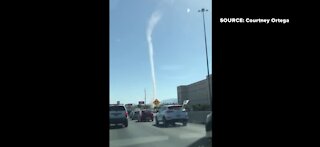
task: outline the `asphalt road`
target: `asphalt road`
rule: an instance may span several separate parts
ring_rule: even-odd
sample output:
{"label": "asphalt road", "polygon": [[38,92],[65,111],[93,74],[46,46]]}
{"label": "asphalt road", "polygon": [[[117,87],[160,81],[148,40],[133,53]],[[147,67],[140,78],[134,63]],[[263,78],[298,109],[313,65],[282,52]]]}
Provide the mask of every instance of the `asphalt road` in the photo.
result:
{"label": "asphalt road", "polygon": [[196,124],[190,123],[186,126],[182,126],[182,124],[177,123],[177,126],[171,126],[164,128],[160,122],[160,126],[155,126],[155,122],[138,122],[134,120],[129,119],[128,127],[127,128],[120,126],[110,126],[109,132],[110,134],[109,143],[111,147],[187,147],[194,143],[198,141],[205,136],[205,126],[202,124]]}

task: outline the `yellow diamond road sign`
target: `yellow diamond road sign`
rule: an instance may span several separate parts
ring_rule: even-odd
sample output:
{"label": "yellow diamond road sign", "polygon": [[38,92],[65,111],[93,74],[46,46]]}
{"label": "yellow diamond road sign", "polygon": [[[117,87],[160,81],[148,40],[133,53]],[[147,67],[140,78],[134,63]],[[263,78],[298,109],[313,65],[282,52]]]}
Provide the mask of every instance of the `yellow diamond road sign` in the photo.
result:
{"label": "yellow diamond road sign", "polygon": [[160,103],[161,102],[157,99],[156,98],[153,102],[154,105],[159,105]]}

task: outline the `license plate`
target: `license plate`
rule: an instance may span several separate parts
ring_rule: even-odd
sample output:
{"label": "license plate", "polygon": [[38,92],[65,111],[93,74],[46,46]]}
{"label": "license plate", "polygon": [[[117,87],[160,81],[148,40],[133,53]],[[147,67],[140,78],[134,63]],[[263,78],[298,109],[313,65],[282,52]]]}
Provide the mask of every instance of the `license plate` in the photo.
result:
{"label": "license plate", "polygon": [[177,117],[180,117],[180,115],[177,115]]}

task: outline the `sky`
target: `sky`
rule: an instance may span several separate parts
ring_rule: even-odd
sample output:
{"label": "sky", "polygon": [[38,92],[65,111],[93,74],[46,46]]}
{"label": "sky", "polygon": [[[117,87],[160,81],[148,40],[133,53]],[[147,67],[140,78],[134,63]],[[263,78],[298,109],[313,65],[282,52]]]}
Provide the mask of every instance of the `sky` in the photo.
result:
{"label": "sky", "polygon": [[139,100],[144,102],[145,94],[144,90],[146,90],[146,103],[151,103],[154,97],[160,100],[177,98],[177,87],[181,85],[188,85],[206,78],[207,74],[205,43],[202,13],[197,12],[200,8],[205,8],[209,10],[205,14],[205,19],[207,42],[209,65],[209,72],[212,73],[212,13],[211,0],[110,0],[110,32],[109,36],[110,48],[109,54],[110,66],[110,84],[109,82],[110,91],[109,95],[110,103],[115,103],[119,101],[124,104],[129,103],[137,104]]}

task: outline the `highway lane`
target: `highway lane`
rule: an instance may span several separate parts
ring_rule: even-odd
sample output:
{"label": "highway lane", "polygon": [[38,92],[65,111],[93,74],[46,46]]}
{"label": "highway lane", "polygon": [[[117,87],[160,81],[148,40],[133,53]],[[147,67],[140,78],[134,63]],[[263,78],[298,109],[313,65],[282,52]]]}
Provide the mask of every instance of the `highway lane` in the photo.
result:
{"label": "highway lane", "polygon": [[196,124],[190,123],[186,126],[182,126],[182,124],[177,123],[177,126],[169,126],[168,128],[164,128],[160,123],[160,126],[156,126],[154,122],[138,122],[135,120],[129,120],[128,127],[126,128],[119,126],[110,126],[109,132],[110,134],[109,143],[111,147],[187,147],[201,138],[205,136],[205,126],[202,124]]}

